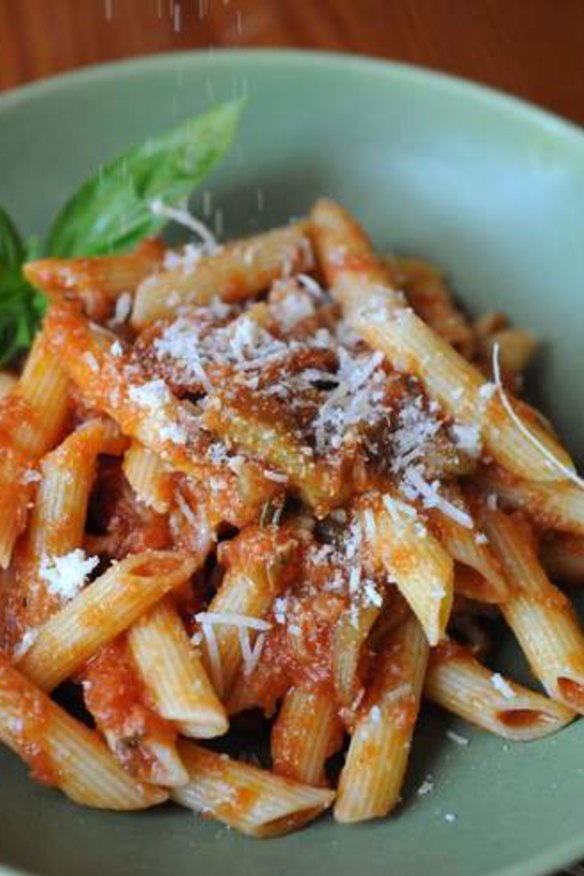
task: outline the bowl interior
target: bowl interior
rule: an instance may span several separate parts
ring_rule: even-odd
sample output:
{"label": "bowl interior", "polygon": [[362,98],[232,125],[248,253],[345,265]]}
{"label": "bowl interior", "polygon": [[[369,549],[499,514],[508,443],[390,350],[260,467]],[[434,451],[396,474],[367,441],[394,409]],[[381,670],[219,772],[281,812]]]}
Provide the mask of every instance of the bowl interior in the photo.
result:
{"label": "bowl interior", "polygon": [[[72,187],[121,148],[223,98],[246,93],[251,98],[242,131],[228,159],[207,184],[227,235],[268,227],[303,213],[319,194],[331,194],[356,212],[380,246],[433,259],[447,268],[455,288],[472,312],[503,309],[519,325],[532,327],[544,342],[534,374],[533,389],[576,456],[584,454],[584,407],[577,377],[583,333],[584,241],[584,136],[567,124],[513,100],[450,79],[414,69],[352,58],[279,52],[232,52],[167,56],[90,70],[9,94],[0,99],[0,198],[26,232],[41,232]],[[364,868],[370,876],[416,876],[427,871],[439,876],[543,873],[584,853],[580,803],[584,788],[584,767],[579,766],[584,726],[577,723],[556,737],[529,745],[510,746],[426,708],[415,742],[403,807],[391,821],[340,828],[328,818],[291,837],[264,843],[252,842],[173,807],[138,815],[117,815],[77,809],[54,792],[29,783],[25,769],[5,750],[0,751],[0,861],[5,865],[53,876],[84,874],[182,876],[199,868],[213,876],[231,871],[240,858],[255,876],[303,871],[344,876]],[[500,665],[526,674],[510,643],[504,643]],[[444,735],[449,726],[469,737],[470,745],[458,747]],[[418,796],[415,790],[430,773],[435,785],[431,796]]]}

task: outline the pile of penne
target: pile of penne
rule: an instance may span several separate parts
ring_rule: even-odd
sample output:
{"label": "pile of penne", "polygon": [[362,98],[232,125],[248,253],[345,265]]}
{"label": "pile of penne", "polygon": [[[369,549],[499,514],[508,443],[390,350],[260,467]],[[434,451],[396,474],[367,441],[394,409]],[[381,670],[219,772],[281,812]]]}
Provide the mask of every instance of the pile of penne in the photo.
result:
{"label": "pile of penne", "polygon": [[[584,710],[584,634],[570,602],[548,577],[571,583],[584,579],[584,486],[546,419],[516,397],[535,341],[494,314],[471,323],[455,308],[439,271],[419,261],[377,257],[360,226],[339,205],[322,199],[306,220],[244,241],[169,249],[150,239],[129,255],[30,262],[25,273],[51,300],[43,328],[19,377],[3,376],[0,418],[0,739],[27,762],[34,776],[88,806],[133,810],[173,800],[257,837],[273,836],[298,828],[332,805],[337,821],[352,822],[385,815],[397,805],[423,697],[507,740],[534,740],[556,731]],[[545,693],[534,692],[487,667],[490,617],[499,613],[510,627]],[[231,723],[255,732],[270,727],[270,769],[217,752],[207,740],[226,735]]]}

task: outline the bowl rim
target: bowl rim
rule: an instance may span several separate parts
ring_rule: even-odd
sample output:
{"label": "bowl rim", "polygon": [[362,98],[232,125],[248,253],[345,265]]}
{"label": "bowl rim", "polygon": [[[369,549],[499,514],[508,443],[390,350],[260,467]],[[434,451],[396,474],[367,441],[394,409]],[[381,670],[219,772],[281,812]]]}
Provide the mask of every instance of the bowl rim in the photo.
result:
{"label": "bowl rim", "polygon": [[311,73],[319,68],[360,70],[366,74],[385,77],[389,74],[395,79],[403,79],[426,87],[448,89],[465,97],[473,97],[484,105],[493,104],[511,114],[521,116],[527,121],[543,124],[548,132],[572,138],[584,145],[584,126],[567,119],[552,111],[526,99],[465,77],[412,63],[353,53],[323,50],[262,47],[233,49],[228,47],[211,49],[189,49],[138,55],[128,58],[83,66],[0,91],[0,110],[6,110],[37,98],[51,95],[69,84],[81,84],[114,79],[121,73],[133,75],[155,66],[162,70],[175,68],[178,59],[187,64],[204,64],[211,61],[213,65],[231,64],[235,62],[296,67],[311,66]]}
{"label": "bowl rim", "polygon": [[[584,127],[530,101],[467,78],[418,65],[376,57],[326,50],[263,48],[223,48],[189,49],[140,55],[124,59],[88,65],[25,84],[12,87],[0,93],[0,116],[6,111],[23,106],[40,98],[51,96],[70,85],[81,85],[114,80],[121,74],[131,77],[156,68],[160,71],[176,69],[177,61],[188,65],[203,66],[211,60],[214,67],[236,63],[297,68],[307,72],[355,70],[367,75],[408,82],[428,89],[445,90],[464,99],[471,99],[478,103],[522,120],[582,149],[584,161]],[[584,856],[584,830],[581,835],[554,845],[536,855],[484,876],[541,876],[570,865],[574,861]],[[42,876],[37,872],[16,869],[0,862],[0,876]]]}

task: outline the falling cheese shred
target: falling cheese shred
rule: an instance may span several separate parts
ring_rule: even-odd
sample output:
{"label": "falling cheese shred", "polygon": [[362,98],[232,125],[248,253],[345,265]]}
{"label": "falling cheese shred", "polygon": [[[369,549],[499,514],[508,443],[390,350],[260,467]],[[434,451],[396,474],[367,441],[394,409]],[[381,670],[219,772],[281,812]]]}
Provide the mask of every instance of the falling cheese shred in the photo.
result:
{"label": "falling cheese shred", "polygon": [[577,486],[584,490],[584,480],[568,467],[561,463],[537,438],[529,429],[514,410],[502,384],[500,366],[500,344],[496,341],[493,345],[492,358],[493,373],[497,390],[504,408],[513,422],[526,438],[540,451],[551,467],[562,473],[565,477]]}

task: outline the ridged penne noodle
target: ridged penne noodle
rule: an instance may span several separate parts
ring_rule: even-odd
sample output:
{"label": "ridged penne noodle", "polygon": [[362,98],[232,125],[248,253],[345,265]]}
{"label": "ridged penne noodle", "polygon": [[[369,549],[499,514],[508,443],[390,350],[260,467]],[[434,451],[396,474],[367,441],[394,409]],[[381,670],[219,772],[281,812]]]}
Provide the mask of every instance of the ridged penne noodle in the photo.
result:
{"label": "ridged penne noodle", "polygon": [[158,269],[161,265],[164,249],[161,242],[153,239],[144,241],[134,251],[123,254],[107,256],[58,259],[51,258],[28,262],[24,267],[24,274],[31,283],[40,288],[50,296],[66,294],[84,296],[98,293],[110,299],[114,299],[127,292],[131,293],[135,291],[139,283]]}
{"label": "ridged penne noodle", "polygon": [[168,787],[182,786],[188,782],[188,776],[176,748],[176,731],[172,724],[155,712],[148,702],[148,693],[142,684],[132,660],[124,637],[119,637],[101,649],[84,667],[82,673],[82,686],[85,705],[105,739],[113,755],[126,770],[141,782]]}
{"label": "ridged penne noodle", "polygon": [[431,645],[436,645],[444,635],[452,606],[454,589],[454,575],[452,558],[419,520],[416,509],[387,493],[382,496],[376,496],[367,501],[375,520],[375,533],[371,549],[397,586],[419,620]]}
{"label": "ridged penne noodle", "polygon": [[92,807],[123,810],[143,809],[164,802],[168,795],[163,790],[143,786],[131,778],[115,761],[97,734],[77,721],[52,701],[11,665],[7,657],[0,652],[0,740],[28,762],[34,775],[49,784],[55,784],[75,802]]}
{"label": "ridged penne noodle", "polygon": [[327,789],[311,787],[205,749],[186,741],[179,744],[179,750],[191,777],[189,784],[183,788],[172,790],[172,800],[205,816],[210,815],[245,834],[260,838],[276,837],[290,832],[313,820],[331,805],[334,799],[334,792]]}
{"label": "ridged penne noodle", "polygon": [[511,477],[507,472],[490,467],[481,473],[480,481],[485,492],[489,492],[500,498],[503,505],[515,509],[526,511],[536,522],[547,528],[556,529],[577,535],[584,535],[584,491],[573,484],[547,484],[540,481]]}
{"label": "ridged penne noodle", "polygon": [[345,709],[350,709],[362,690],[362,680],[359,675],[359,665],[364,645],[373,626],[379,617],[382,606],[368,605],[367,606],[349,607],[344,613],[334,631],[333,666],[333,677],[336,697],[341,706]]}
{"label": "ridged penne noodle", "polygon": [[[28,531],[17,551],[16,564],[16,580],[8,595],[8,602],[14,619],[18,619],[19,632],[21,636],[40,627],[76,593],[76,581],[72,586],[61,584],[55,563],[82,546],[89,500],[95,477],[98,453],[119,452],[123,446],[114,423],[103,420],[89,420],[68,436],[58,447],[42,459],[39,475],[40,481]],[[53,580],[51,587],[46,577],[49,572]]]}
{"label": "ridged penne noodle", "polygon": [[554,580],[559,580],[564,583],[572,585],[579,585],[584,584],[584,537],[562,533],[551,533],[542,540],[540,547],[540,559],[548,575]]}
{"label": "ridged penne noodle", "polygon": [[178,307],[202,305],[207,304],[217,296],[227,301],[239,301],[249,298],[266,289],[282,275],[289,275],[312,268],[312,252],[307,238],[305,225],[300,223],[226,245],[215,254],[201,257],[192,270],[179,267],[160,272],[145,280],[138,288],[131,320],[133,327],[140,330],[154,321],[173,315]]}
{"label": "ridged penne noodle", "polygon": [[[31,470],[29,460],[10,446],[0,447],[0,496],[10,496],[10,502],[3,502],[0,506],[0,570],[5,570],[9,567],[13,552],[14,545],[21,534],[26,528],[29,508],[32,503],[34,494],[34,479],[37,475]],[[4,443],[0,435],[0,445]]]}
{"label": "ridged penne noodle", "polygon": [[395,367],[416,375],[449,414],[458,418],[462,423],[479,425],[486,448],[494,459],[515,474],[543,481],[566,481],[566,476],[560,468],[573,470],[573,465],[567,453],[539,422],[526,409],[515,403],[517,417],[523,421],[523,425],[559,464],[553,465],[518,427],[506,410],[493,385],[488,386],[488,395],[484,393],[485,380],[480,372],[463,358],[447,341],[440,337],[410,309],[405,306],[399,294],[392,288],[388,274],[371,249],[364,232],[346,211],[331,201],[321,200],[314,207],[311,218],[315,248],[326,277],[335,295],[345,310],[352,326],[371,347],[381,350]]}
{"label": "ridged penne noodle", "polygon": [[[184,417],[185,409],[169,390],[163,393],[163,398],[156,397],[149,403],[147,381],[131,383],[126,373],[124,357],[116,354],[117,340],[92,326],[75,306],[65,303],[52,307],[46,318],[45,329],[48,340],[56,352],[61,351],[62,363],[72,379],[92,404],[108,413],[119,425],[123,432],[162,456],[178,469],[183,462],[187,470],[200,471],[195,461],[189,470],[188,459],[198,449],[190,445],[188,451]],[[146,403],[142,403],[140,393],[146,387]]]}
{"label": "ridged penne noodle", "polygon": [[[377,256],[358,221],[331,200],[318,201],[307,219],[225,245],[167,194],[149,204],[155,214],[190,229],[199,240],[171,250],[162,234],[121,255],[35,261],[25,266],[26,277],[49,296],[41,330],[19,378],[0,373],[0,737],[31,765],[33,776],[59,786],[76,801],[113,808],[143,808],[168,798],[255,837],[281,836],[307,823],[333,804],[340,823],[383,817],[398,805],[422,696],[506,740],[537,740],[563,727],[584,710],[584,632],[569,601],[547,576],[584,584],[584,484],[546,417],[513,395],[522,389],[522,372],[534,350],[534,338],[495,312],[470,323],[454,303],[440,269],[416,259]],[[487,667],[502,614],[547,693],[535,693]],[[59,707],[70,691],[83,696],[90,730]],[[240,728],[257,746],[233,760]],[[257,768],[266,735],[270,736],[272,770]],[[349,742],[337,792],[330,789],[345,740]],[[204,193],[203,214],[211,214],[210,192]],[[214,118],[230,119],[231,107]]]}
{"label": "ridged penne noodle", "polygon": [[37,459],[54,446],[62,435],[69,406],[68,392],[69,388],[68,378],[60,363],[49,347],[45,334],[41,333],[35,341],[22,373],[14,390],[0,404],[0,433],[10,433],[11,444],[30,459]]}
{"label": "ridged penne noodle", "polygon": [[428,657],[428,644],[421,626],[415,616],[411,616],[388,636],[374,664],[371,687],[366,696],[352,735],[345,763],[340,777],[334,813],[337,821],[353,822],[387,815],[398,802],[409,755],[412,736],[417,717]]}
{"label": "ridged penne noodle", "polygon": [[[229,544],[228,567],[220,587],[210,602],[206,613],[201,618],[201,627],[204,635],[203,646],[203,655],[216,691],[223,699],[227,698],[243,663],[243,658],[239,625],[230,621],[234,618],[262,619],[282,589],[288,573],[286,568],[297,543],[290,535],[276,529],[254,532],[250,526],[250,531],[235,539]],[[257,634],[253,627],[247,631],[251,648],[255,642]],[[263,544],[265,548],[264,555],[257,547]],[[205,620],[205,615],[213,620]],[[221,624],[221,616],[226,618]]]}
{"label": "ridged penne noodle", "polygon": [[0,402],[0,496],[10,496],[11,500],[0,505],[0,568],[6,568],[10,560],[15,542],[26,526],[27,512],[32,495],[30,466],[57,443],[62,434],[69,408],[69,386],[68,379],[57,358],[48,347],[44,335],[40,334],[34,344],[22,373],[15,387]]}
{"label": "ridged penne noodle", "polygon": [[[430,509],[427,514],[432,532],[455,561],[477,571],[484,578],[480,593],[481,601],[497,603],[504,601],[508,588],[500,563],[489,547],[486,537],[476,527],[468,528],[462,525],[451,516],[437,509]],[[455,587],[458,582],[455,575]],[[464,505],[465,513],[469,510]]]}
{"label": "ridged penne noodle", "polygon": [[475,658],[468,649],[450,641],[440,645],[432,652],[424,687],[425,696],[435,704],[488,731],[504,738],[515,741],[531,741],[545,737],[567,725],[576,716],[572,710],[501,675],[490,671]]}
{"label": "ridged penne noodle", "polygon": [[47,622],[40,630],[36,639],[19,664],[20,670],[44,690],[50,690],[77,671],[87,659],[131,625],[146,611],[169,591],[185,583],[197,568],[197,560],[188,556],[162,551],[147,551],[141,554],[131,555],[113,566]]}
{"label": "ridged penne noodle", "polygon": [[124,434],[136,440],[159,456],[172,469],[184,472],[205,485],[220,477],[237,495],[236,501],[231,497],[228,505],[242,504],[246,485],[253,483],[260,503],[269,500],[282,485],[263,477],[263,468],[253,460],[243,460],[238,473],[219,467],[203,457],[211,441],[209,434],[197,428],[194,422],[192,405],[177,399],[162,381],[131,381],[125,369],[126,364],[123,355],[115,355],[117,341],[92,327],[79,310],[66,302],[52,307],[45,320],[45,329],[50,343],[56,351],[61,350],[63,365],[71,378],[91,403],[106,412],[120,427]]}
{"label": "ridged penne noodle", "polygon": [[416,259],[391,256],[385,260],[395,287],[404,290],[408,300],[416,312],[435,332],[446,340],[466,358],[471,358],[476,348],[476,338],[472,327],[462,311],[454,304],[444,278],[443,271],[435,265]]}
{"label": "ridged penne noodle", "polygon": [[501,561],[511,588],[509,597],[501,607],[504,617],[516,636],[533,672],[551,697],[580,712],[584,712],[584,634],[573,607],[567,597],[549,581],[539,561],[533,531],[528,522],[516,514],[512,516],[500,511],[484,511],[484,524],[493,548]]}
{"label": "ridged penne noodle", "polygon": [[328,785],[324,769],[326,760],[340,748],[343,738],[343,729],[337,714],[337,709],[334,697],[328,690],[311,690],[305,687],[297,686],[289,690],[283,702],[277,719],[272,729],[271,742],[272,768],[276,774],[310,785],[325,787]]}
{"label": "ridged penne noodle", "polygon": [[225,711],[210,682],[205,669],[187,635],[171,597],[166,597],[140,618],[129,631],[128,638],[134,659],[153,702],[159,714],[174,723],[183,735],[198,738],[210,738],[222,735],[228,730],[228,722]]}
{"label": "ridged penne noodle", "polygon": [[137,441],[133,441],[124,456],[123,469],[127,479],[139,499],[146,505],[159,513],[168,513],[170,507],[172,492],[172,485],[170,473],[161,458],[155,453],[147,449]]}

